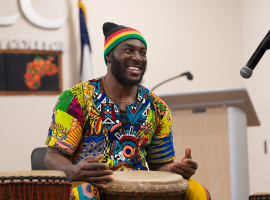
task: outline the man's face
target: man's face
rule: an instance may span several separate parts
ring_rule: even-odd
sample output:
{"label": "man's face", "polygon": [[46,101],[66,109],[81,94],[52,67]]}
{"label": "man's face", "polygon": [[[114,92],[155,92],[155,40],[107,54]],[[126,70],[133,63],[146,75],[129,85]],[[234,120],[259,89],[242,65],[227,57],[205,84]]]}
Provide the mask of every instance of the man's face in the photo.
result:
{"label": "man's face", "polygon": [[117,81],[122,84],[128,86],[135,86],[140,85],[141,82],[144,74],[146,70],[147,63],[146,52],[146,48],[145,44],[141,41],[136,39],[130,39],[121,43],[115,47],[111,54],[111,71]]}

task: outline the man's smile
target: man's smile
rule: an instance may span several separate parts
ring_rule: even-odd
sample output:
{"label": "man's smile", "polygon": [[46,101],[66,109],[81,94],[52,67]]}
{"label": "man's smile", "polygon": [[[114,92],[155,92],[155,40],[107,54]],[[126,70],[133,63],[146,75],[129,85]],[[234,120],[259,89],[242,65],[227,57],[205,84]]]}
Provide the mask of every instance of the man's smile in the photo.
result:
{"label": "man's smile", "polygon": [[136,67],[128,66],[129,69],[136,71],[137,71],[141,68]]}
{"label": "man's smile", "polygon": [[138,74],[142,71],[143,68],[141,64],[139,63],[131,62],[125,65],[131,72]]}

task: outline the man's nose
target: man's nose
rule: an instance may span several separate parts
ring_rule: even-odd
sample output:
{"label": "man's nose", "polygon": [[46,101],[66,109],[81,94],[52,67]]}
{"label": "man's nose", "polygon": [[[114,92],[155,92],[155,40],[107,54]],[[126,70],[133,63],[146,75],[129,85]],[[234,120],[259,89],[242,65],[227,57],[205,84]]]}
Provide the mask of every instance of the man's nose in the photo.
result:
{"label": "man's nose", "polygon": [[139,52],[138,51],[134,51],[133,56],[132,55],[133,60],[136,60],[138,62],[142,62],[143,60],[143,59]]}

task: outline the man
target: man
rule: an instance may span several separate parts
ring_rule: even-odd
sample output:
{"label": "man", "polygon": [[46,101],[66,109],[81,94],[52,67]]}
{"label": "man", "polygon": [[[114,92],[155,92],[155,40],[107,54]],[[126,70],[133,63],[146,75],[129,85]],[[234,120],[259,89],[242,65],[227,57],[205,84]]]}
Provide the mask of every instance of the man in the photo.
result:
{"label": "man", "polygon": [[[112,180],[113,170],[147,170],[146,161],[150,170],[165,171],[181,174],[184,178],[189,179],[195,172],[198,167],[197,163],[191,159],[191,150],[188,146],[181,162],[174,162],[175,154],[173,146],[171,119],[169,109],[164,102],[148,89],[140,85],[147,66],[147,44],[141,33],[134,29],[108,22],[103,25],[103,31],[105,38],[104,57],[107,68],[107,74],[101,78],[86,81],[62,93],[55,106],[51,123],[46,143],[48,147],[45,163],[48,169],[64,171],[72,181],[82,181],[82,185],[72,190],[75,199],[80,199],[81,195],[99,199],[97,188],[105,188],[104,182]],[[86,194],[82,189],[85,184],[91,185],[92,193]]]}

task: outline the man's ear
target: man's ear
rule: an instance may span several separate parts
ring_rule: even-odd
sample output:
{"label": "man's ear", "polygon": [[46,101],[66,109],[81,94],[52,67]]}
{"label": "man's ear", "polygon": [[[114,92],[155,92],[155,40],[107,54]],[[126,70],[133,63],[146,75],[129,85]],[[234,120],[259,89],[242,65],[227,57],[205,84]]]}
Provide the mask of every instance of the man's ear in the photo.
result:
{"label": "man's ear", "polygon": [[111,56],[112,52],[110,52],[105,56],[107,63],[109,59],[110,62],[111,60]]}

